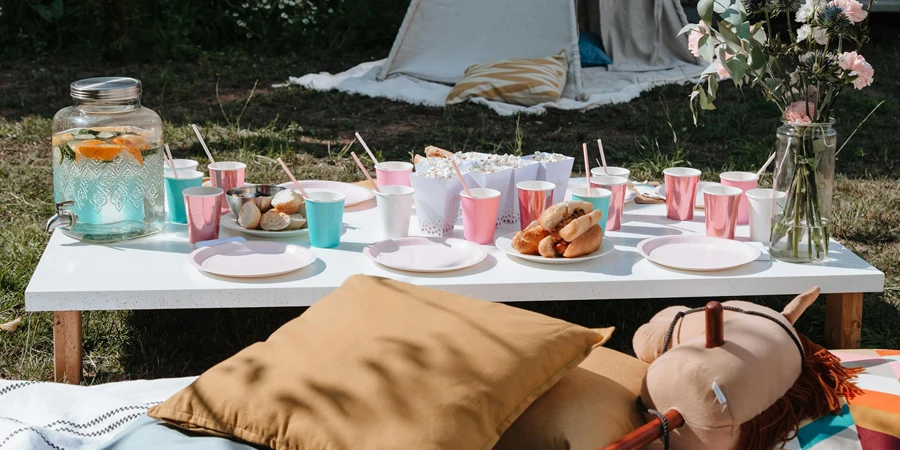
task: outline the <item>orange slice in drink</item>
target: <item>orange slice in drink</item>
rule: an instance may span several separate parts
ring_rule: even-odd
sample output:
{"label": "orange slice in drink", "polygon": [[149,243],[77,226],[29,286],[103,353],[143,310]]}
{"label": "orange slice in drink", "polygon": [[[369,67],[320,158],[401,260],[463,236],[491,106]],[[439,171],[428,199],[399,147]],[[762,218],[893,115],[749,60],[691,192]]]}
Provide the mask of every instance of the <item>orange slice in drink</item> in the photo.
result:
{"label": "orange slice in drink", "polygon": [[98,140],[84,140],[70,145],[75,153],[76,163],[79,163],[84,158],[99,161],[108,162],[112,161],[124,151],[129,154],[142,164],[142,156],[140,150],[131,143],[128,147]]}
{"label": "orange slice in drink", "polygon": [[146,150],[150,149],[151,145],[149,140],[143,136],[135,134],[127,134],[116,138],[111,141],[117,143],[123,144],[124,142],[128,142],[136,146],[141,150]]}
{"label": "orange slice in drink", "polygon": [[143,166],[142,147],[134,140],[129,138],[135,137],[144,141],[149,149],[149,142],[141,136],[131,135],[125,135],[127,136],[122,136],[112,139],[111,142],[120,146],[122,150],[129,154]]}

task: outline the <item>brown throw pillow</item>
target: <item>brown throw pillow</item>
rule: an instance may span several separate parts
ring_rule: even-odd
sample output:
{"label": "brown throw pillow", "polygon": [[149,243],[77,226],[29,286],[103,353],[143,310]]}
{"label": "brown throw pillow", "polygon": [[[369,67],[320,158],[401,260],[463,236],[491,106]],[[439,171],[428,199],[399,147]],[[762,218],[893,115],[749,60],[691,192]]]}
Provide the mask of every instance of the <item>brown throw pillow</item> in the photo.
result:
{"label": "brown throw pillow", "polygon": [[648,365],[631,356],[601,347],[596,347],[590,356],[532,404],[504,434],[494,449],[499,450],[595,450],[604,448],[644,424],[636,402]]}
{"label": "brown throw pillow", "polygon": [[339,289],[272,334],[266,342],[256,343],[204,373],[192,384],[149,412],[151,416],[197,431],[233,436],[247,442],[279,449],[327,450],[350,449],[491,449],[501,435],[531,403],[579,363],[603,337],[592,330],[524,310],[373,277],[353,276]]}

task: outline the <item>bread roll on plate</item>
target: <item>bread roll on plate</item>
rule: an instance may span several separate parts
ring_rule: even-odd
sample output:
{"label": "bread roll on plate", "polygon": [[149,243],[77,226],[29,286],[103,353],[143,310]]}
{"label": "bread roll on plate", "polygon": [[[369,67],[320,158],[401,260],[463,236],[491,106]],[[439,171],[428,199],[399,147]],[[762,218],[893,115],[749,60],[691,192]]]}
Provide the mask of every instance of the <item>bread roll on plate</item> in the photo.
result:
{"label": "bread roll on plate", "polygon": [[262,215],[259,209],[253,201],[250,201],[241,206],[237,221],[239,225],[247,229],[255,229],[259,226]]}
{"label": "bread roll on plate", "polygon": [[279,231],[284,230],[291,224],[292,220],[290,215],[275,209],[272,209],[263,214],[260,225],[263,230],[270,231]]}
{"label": "bread roll on plate", "polygon": [[305,206],[303,196],[291,189],[286,189],[276,193],[271,202],[271,206],[278,211],[288,214],[294,214],[300,211],[301,206]]}

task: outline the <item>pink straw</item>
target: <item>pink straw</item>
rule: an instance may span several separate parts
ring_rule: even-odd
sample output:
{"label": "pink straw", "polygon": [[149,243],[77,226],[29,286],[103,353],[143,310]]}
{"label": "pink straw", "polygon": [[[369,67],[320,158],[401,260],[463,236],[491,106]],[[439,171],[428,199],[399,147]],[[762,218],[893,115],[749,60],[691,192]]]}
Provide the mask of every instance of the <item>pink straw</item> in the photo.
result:
{"label": "pink straw", "polygon": [[602,139],[597,140],[600,152],[601,162],[605,174],[608,175],[607,165],[604,152],[602,143]]}
{"label": "pink straw", "polygon": [[461,182],[465,192],[468,197],[472,197],[469,189],[465,181],[463,176],[454,160],[451,157],[450,161]]}
{"label": "pink straw", "polygon": [[201,135],[198,127],[194,124],[191,124],[192,127],[198,139],[208,158],[211,164],[215,164],[215,161],[210,151]]}
{"label": "pink straw", "polygon": [[368,155],[370,157],[374,164],[378,164],[378,162],[374,155],[369,148],[361,136],[357,131],[355,134],[356,137],[364,148]]}
{"label": "pink straw", "polygon": [[588,149],[586,143],[583,143],[583,154],[585,166],[585,170],[587,187],[589,197],[592,193],[592,188],[590,180],[590,171],[588,153]]}
{"label": "pink straw", "polygon": [[308,195],[296,179],[293,174],[290,170],[282,160],[281,158],[276,159],[282,167],[285,172],[289,177],[297,189],[301,194],[304,198],[308,198]]}
{"label": "pink straw", "polygon": [[177,172],[168,144],[165,144],[164,147],[165,151],[163,154],[164,158],[168,164],[172,171],[175,179],[179,179]]}
{"label": "pink straw", "polygon": [[355,152],[351,152],[351,155],[360,169],[368,180],[376,192],[381,192],[377,185],[372,178],[358,157]]}

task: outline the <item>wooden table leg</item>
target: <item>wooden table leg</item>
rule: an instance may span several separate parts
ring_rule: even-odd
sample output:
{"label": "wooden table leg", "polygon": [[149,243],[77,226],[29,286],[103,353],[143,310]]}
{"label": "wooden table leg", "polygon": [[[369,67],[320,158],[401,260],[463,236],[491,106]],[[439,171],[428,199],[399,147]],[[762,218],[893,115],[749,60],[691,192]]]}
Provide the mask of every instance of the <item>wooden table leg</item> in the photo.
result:
{"label": "wooden table leg", "polygon": [[826,347],[830,349],[852,349],[860,347],[863,295],[862,293],[840,293],[836,294],[828,294],[826,300],[825,337]]}
{"label": "wooden table leg", "polygon": [[54,381],[72,384],[80,384],[82,373],[82,311],[59,311],[53,313],[54,327]]}

